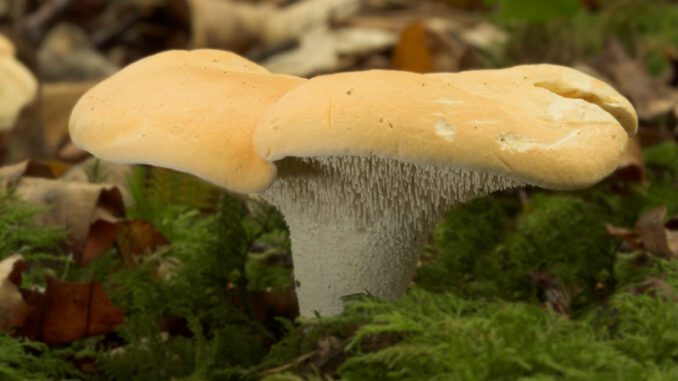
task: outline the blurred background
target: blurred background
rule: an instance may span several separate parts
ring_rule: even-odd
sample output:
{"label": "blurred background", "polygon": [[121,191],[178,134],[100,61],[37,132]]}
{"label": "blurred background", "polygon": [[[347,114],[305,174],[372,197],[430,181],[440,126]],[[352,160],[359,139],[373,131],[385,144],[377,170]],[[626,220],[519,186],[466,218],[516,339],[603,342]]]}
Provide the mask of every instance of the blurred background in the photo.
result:
{"label": "blurred background", "polygon": [[[644,124],[640,139],[654,141],[675,133],[673,122],[676,100],[678,57],[678,7],[673,0],[555,0],[547,2],[524,0],[56,0],[0,0],[0,31],[14,44],[16,57],[37,79],[39,90],[26,96],[23,114],[11,123],[3,122],[0,156],[4,162],[15,162],[28,158],[57,158],[68,161],[82,158],[68,143],[66,124],[71,106],[89,86],[128,64],[145,56],[168,49],[216,48],[234,51],[276,72],[308,77],[330,72],[383,68],[424,72],[452,72],[476,68],[499,67],[532,62],[548,62],[572,66],[610,82],[634,102]],[[4,74],[3,82],[9,81],[10,74]]]}

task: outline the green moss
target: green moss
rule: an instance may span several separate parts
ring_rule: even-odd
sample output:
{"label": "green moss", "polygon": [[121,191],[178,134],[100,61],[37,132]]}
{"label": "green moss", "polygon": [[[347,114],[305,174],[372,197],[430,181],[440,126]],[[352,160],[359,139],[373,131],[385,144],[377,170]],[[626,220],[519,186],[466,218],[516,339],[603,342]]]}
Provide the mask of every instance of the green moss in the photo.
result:
{"label": "green moss", "polygon": [[[594,380],[639,379],[671,380],[678,374],[678,365],[673,361],[675,350],[675,335],[678,331],[675,322],[678,317],[678,306],[671,302],[625,294],[614,301],[614,310],[604,312],[617,314],[616,328],[599,334],[590,320],[575,321],[547,312],[535,305],[520,303],[489,303],[465,300],[451,294],[433,294],[413,289],[409,295],[393,303],[386,303],[370,300],[360,301],[352,305],[347,313],[358,321],[368,320],[358,331],[348,349],[352,354],[339,370],[343,379],[415,380],[428,379],[473,380]],[[376,350],[368,350],[382,339],[387,344]],[[659,345],[655,348],[650,344],[656,340]],[[662,330],[669,330],[660,338]]]}
{"label": "green moss", "polygon": [[644,157],[648,171],[648,175],[649,185],[645,195],[647,208],[659,206],[666,206],[668,214],[671,215],[678,213],[678,171],[678,144],[671,142],[667,142],[652,147],[644,151]]}
{"label": "green moss", "polygon": [[529,280],[536,274],[546,274],[582,300],[575,300],[575,308],[593,302],[602,285],[610,291],[613,286],[613,267],[618,242],[607,235],[603,223],[609,221],[610,209],[575,195],[558,195],[534,194],[515,224],[511,227],[510,211],[515,208],[515,204],[497,199],[482,199],[451,211],[436,231],[435,240],[437,249],[432,260],[422,266],[418,273],[418,282],[423,288],[434,291],[452,291],[460,295],[475,298],[502,298],[510,300],[534,300],[539,290]]}
{"label": "green moss", "polygon": [[505,237],[511,211],[518,207],[510,199],[490,198],[482,198],[452,209],[434,230],[433,243],[427,250],[429,258],[417,271],[416,283],[422,288],[433,291],[447,291],[452,290],[463,295],[474,295],[478,294],[489,295],[497,291],[496,286],[493,282],[484,282],[501,270],[501,263],[496,261],[494,249]]}
{"label": "green moss", "polygon": [[58,379],[63,380],[76,380],[84,378],[85,374],[76,367],[72,361],[88,355],[92,353],[91,341],[84,341],[62,349],[50,349],[46,344],[27,340],[12,338],[0,332],[0,379],[10,381],[46,381]]}

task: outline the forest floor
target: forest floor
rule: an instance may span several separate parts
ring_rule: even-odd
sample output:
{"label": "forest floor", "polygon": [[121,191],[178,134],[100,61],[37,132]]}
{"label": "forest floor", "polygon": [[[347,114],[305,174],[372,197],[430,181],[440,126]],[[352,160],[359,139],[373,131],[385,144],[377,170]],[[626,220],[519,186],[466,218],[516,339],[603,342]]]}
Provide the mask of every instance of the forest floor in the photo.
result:
{"label": "forest floor", "polygon": [[[667,0],[450,1],[349,0],[320,12],[284,12],[312,1],[131,0],[118,2],[65,0],[27,1],[0,3],[0,30],[16,44],[17,58],[37,76],[41,91],[0,137],[0,380],[508,380],[678,380],[678,31],[678,3]],[[388,303],[364,294],[347,297],[345,312],[333,318],[298,318],[288,231],[279,212],[261,201],[227,193],[188,175],[157,167],[118,165],[92,159],[71,144],[67,134],[67,120],[74,102],[97,81],[133,61],[164,49],[210,47],[236,51],[274,71],[306,76],[349,70],[385,68],[425,72],[501,67],[523,63],[548,62],[572,66],[611,83],[636,106],[640,121],[638,136],[632,139],[619,169],[589,190],[558,192],[532,188],[499,192],[451,209],[433,230],[407,295]],[[246,27],[260,19],[255,12],[269,12],[265,19],[306,26],[296,31]],[[240,26],[238,33],[226,33],[225,18]],[[369,47],[349,41],[373,41]]]}

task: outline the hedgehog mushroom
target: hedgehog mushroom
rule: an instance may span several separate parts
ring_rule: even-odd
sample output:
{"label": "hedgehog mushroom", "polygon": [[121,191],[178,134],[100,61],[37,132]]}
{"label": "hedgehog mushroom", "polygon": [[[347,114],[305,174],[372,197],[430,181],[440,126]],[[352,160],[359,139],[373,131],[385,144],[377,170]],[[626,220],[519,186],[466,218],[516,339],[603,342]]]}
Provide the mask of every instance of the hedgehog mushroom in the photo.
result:
{"label": "hedgehog mushroom", "polygon": [[290,229],[297,290],[301,316],[330,315],[341,313],[343,296],[365,292],[388,300],[403,295],[412,278],[421,246],[432,226],[449,207],[496,190],[530,184],[556,189],[571,189],[590,185],[614,170],[630,135],[636,131],[636,114],[629,103],[607,85],[571,69],[553,66],[526,66],[509,69],[466,73],[426,75],[392,71],[367,71],[321,76],[309,80],[267,73],[265,69],[229,53],[209,51],[163,53],[131,65],[86,94],[75,107],[70,125],[73,142],[106,160],[159,165],[190,172],[238,193],[258,193],[281,210]]}
{"label": "hedgehog mushroom", "polygon": [[14,47],[10,41],[2,35],[0,35],[0,132],[7,131],[13,127],[21,111],[24,107],[35,99],[37,92],[37,81],[30,71],[17,60],[14,55],[15,51]]}
{"label": "hedgehog mushroom", "polygon": [[215,50],[196,50],[192,51],[168,51],[135,62],[93,88],[80,99],[74,108],[69,123],[70,137],[76,145],[102,159],[114,162],[149,164],[191,173],[232,191],[243,193],[257,192],[267,188],[275,175],[275,166],[259,157],[252,148],[253,133],[261,114],[290,89],[302,82],[302,78],[271,74],[266,69],[234,54]]}
{"label": "hedgehog mushroom", "polygon": [[363,291],[387,300],[402,295],[411,281],[421,248],[431,228],[450,206],[502,189],[530,184],[553,189],[571,189],[589,186],[614,170],[630,135],[635,133],[638,120],[630,103],[607,85],[570,68],[546,65],[538,65],[467,73],[426,75],[389,71],[343,73],[313,78],[287,93],[263,116],[255,133],[255,147],[263,159],[276,163],[279,179],[261,194],[281,210],[290,229],[298,299],[303,316],[336,314],[342,311],[341,297]]}

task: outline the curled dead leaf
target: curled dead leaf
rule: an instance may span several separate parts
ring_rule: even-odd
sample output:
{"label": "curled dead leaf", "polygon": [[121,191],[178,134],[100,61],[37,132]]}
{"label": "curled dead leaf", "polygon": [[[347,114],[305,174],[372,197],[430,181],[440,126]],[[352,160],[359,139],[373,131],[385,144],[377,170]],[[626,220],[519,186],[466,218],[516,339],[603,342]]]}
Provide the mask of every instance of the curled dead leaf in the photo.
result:
{"label": "curled dead leaf", "polygon": [[47,164],[33,160],[26,160],[15,164],[0,167],[0,190],[5,190],[9,187],[15,186],[18,180],[23,177],[37,177],[53,179],[55,176],[51,168]]}
{"label": "curled dead leaf", "polygon": [[393,52],[392,65],[394,69],[422,73],[426,73],[432,71],[433,67],[433,59],[430,45],[431,43],[428,31],[422,22],[417,21],[404,28],[401,32],[399,40],[396,45]]}
{"label": "curled dead leaf", "polygon": [[161,246],[167,245],[169,242],[150,222],[142,220],[133,220],[118,223],[118,232],[116,240],[121,258],[126,266],[130,268],[135,268],[141,261],[144,253],[151,253]]}
{"label": "curled dead leaf", "polygon": [[24,302],[22,295],[19,289],[22,277],[22,273],[25,269],[25,263],[22,256],[17,253],[0,261],[0,332],[7,332],[22,325],[32,310],[30,306]]}
{"label": "curled dead leaf", "polygon": [[46,289],[44,294],[36,291],[25,291],[24,295],[28,303],[34,310],[18,333],[23,336],[50,344],[63,344],[100,334],[105,334],[113,331],[115,327],[124,321],[124,316],[122,311],[112,304],[101,284],[97,282],[77,283],[64,281],[48,276]]}
{"label": "curled dead leaf", "polygon": [[45,150],[49,153],[55,153],[58,148],[68,138],[68,123],[71,111],[80,97],[96,83],[94,82],[82,82],[46,83],[42,86],[41,98],[40,118],[43,126]]}
{"label": "curled dead leaf", "polygon": [[673,109],[678,101],[678,92],[665,83],[661,83],[650,75],[643,60],[631,58],[620,41],[613,38],[606,43],[600,57],[594,65],[596,69],[610,78],[622,94],[628,96],[634,105],[641,120],[650,120],[663,115],[673,113]]}
{"label": "curled dead leaf", "polygon": [[674,223],[675,218],[666,223],[664,221],[667,211],[666,207],[662,206],[650,210],[642,215],[638,220],[635,228],[639,237],[643,243],[645,250],[656,255],[668,258],[678,258],[678,228],[678,224]]}
{"label": "curled dead leaf", "polygon": [[115,186],[72,182],[57,180],[24,177],[17,182],[15,193],[18,198],[33,204],[46,206],[46,210],[37,216],[36,223],[40,225],[55,225],[64,226],[69,233],[67,244],[76,257],[76,262],[81,263],[83,254],[89,235],[91,224],[99,220],[114,222],[120,220],[124,215],[124,204],[119,190]]}
{"label": "curled dead leaf", "polygon": [[623,181],[634,182],[642,184],[646,184],[646,176],[645,167],[643,159],[642,149],[638,137],[630,138],[625,151],[621,159],[615,172],[615,176]]}
{"label": "curled dead leaf", "polygon": [[608,235],[622,239],[634,249],[642,249],[654,255],[666,258],[678,258],[678,217],[671,218],[665,221],[667,210],[666,206],[661,206],[649,210],[641,215],[638,219],[633,229],[629,229],[617,227],[607,224],[605,225]]}

